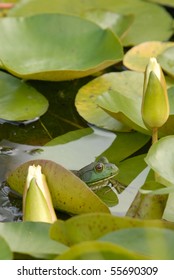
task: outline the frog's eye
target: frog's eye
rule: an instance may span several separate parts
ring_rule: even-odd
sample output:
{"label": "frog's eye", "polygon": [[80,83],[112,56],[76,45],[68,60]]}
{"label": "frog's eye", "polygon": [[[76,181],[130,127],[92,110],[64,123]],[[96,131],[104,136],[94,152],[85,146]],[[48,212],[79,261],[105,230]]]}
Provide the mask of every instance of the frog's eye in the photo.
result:
{"label": "frog's eye", "polygon": [[101,163],[97,163],[95,167],[95,171],[98,172],[102,172],[104,167],[104,164],[100,162]]}

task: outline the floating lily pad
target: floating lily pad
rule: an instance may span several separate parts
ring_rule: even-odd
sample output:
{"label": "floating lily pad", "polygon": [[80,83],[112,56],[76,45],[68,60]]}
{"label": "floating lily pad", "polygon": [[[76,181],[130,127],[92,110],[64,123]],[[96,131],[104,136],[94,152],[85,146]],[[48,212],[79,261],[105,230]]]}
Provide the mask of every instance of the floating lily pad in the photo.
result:
{"label": "floating lily pad", "polygon": [[167,6],[172,7],[174,7],[174,1],[172,0],[147,0],[150,2],[156,3]]}
{"label": "floating lily pad", "polygon": [[169,222],[158,220],[147,220],[133,219],[129,217],[119,217],[104,213],[90,213],[76,216],[69,219],[65,221],[57,220],[50,228],[50,234],[51,238],[65,244],[69,246],[78,243],[85,241],[93,240],[97,239],[110,232],[127,228],[140,228],[140,227],[144,228],[148,227],[149,228],[153,227],[160,228],[165,228],[174,229],[174,224]]}
{"label": "floating lily pad", "polygon": [[95,241],[87,241],[89,242],[84,242],[80,244],[77,244],[73,246],[68,250],[64,253],[55,258],[58,260],[108,260],[130,260],[145,259],[143,255],[139,254],[138,254],[132,250],[128,250],[118,245],[109,242]]}
{"label": "floating lily pad", "polygon": [[[102,109],[113,118],[114,118],[122,124],[122,127],[117,124],[114,128],[114,125],[110,126],[110,130],[130,131],[132,129],[142,132],[146,134],[152,134],[146,128],[142,119],[141,113],[141,109],[143,89],[143,85],[144,77],[143,73],[132,71],[122,71],[124,72],[108,73],[103,75],[95,79],[84,86],[80,89],[76,96],[75,102],[77,110],[81,116],[87,120],[87,121],[108,129],[108,127],[105,118],[103,122],[101,110]],[[166,123],[160,130],[160,136],[169,134],[173,133],[173,122],[174,112],[173,103],[173,92],[174,88],[172,86],[168,91],[169,100],[170,106],[170,115]]]}
{"label": "floating lily pad", "polygon": [[173,77],[174,77],[174,47],[169,47],[171,48],[168,48],[161,53],[157,58],[162,67],[167,73]]}
{"label": "floating lily pad", "polygon": [[128,68],[132,70],[137,71],[144,72],[146,67],[149,62],[150,57],[156,57],[160,54],[166,49],[172,46],[174,46],[174,43],[173,42],[169,42],[151,41],[152,42],[147,41],[149,42],[144,42],[130,49],[125,55],[123,61],[124,65]]}
{"label": "floating lily pad", "polygon": [[[154,40],[159,40],[164,41],[170,38],[173,33],[173,20],[172,18],[163,7],[155,4],[137,0],[126,0],[122,1],[108,0],[87,0],[83,1],[77,0],[71,0],[71,5],[69,4],[69,0],[50,0],[49,2],[46,0],[28,0],[18,4],[9,14],[13,16],[23,16],[35,14],[40,13],[55,13],[74,14],[83,17],[84,13],[89,10],[94,9],[104,9],[108,11],[125,15],[130,15],[131,13],[134,17],[134,21],[132,25],[124,38],[123,43],[125,45],[135,45],[142,42]],[[160,23],[160,29],[159,26],[159,21]]]}
{"label": "floating lily pad", "polygon": [[94,23],[78,17],[58,14],[45,14],[22,18],[5,18],[0,21],[0,53],[1,67],[20,78],[31,79],[49,80],[53,81],[68,80],[83,77],[96,72],[122,60],[123,54],[122,47],[119,41],[110,30],[104,30]]}
{"label": "floating lily pad", "polygon": [[13,171],[11,173],[8,177],[7,180],[11,188],[18,192],[18,193],[23,194],[23,190],[25,185],[29,165],[41,165],[42,169],[42,173],[46,176],[47,183],[49,188],[53,203],[55,208],[69,213],[76,214],[92,212],[110,212],[108,208],[90,189],[87,185],[71,172],[66,169],[60,165],[52,161],[44,160],[33,160],[23,164]]}
{"label": "floating lily pad", "polygon": [[114,243],[116,245],[120,244],[119,245],[128,250],[132,250],[149,258],[154,259],[169,259],[173,260],[174,256],[174,251],[173,234],[174,234],[173,230],[167,229],[157,228],[153,227],[155,228],[134,228],[121,230],[107,234],[107,235],[100,238],[101,241],[110,242]]}
{"label": "floating lily pad", "polygon": [[43,257],[43,255],[48,256],[56,255],[62,253],[67,250],[67,246],[58,242],[56,242],[49,237],[50,224],[46,223],[36,222],[24,222],[18,223],[0,223],[0,234],[9,245],[10,249],[14,252],[25,254],[32,255],[39,257],[39,256]]}
{"label": "floating lily pad", "polygon": [[75,103],[75,105],[79,114],[88,122],[96,125],[102,128],[115,131],[130,131],[131,129],[126,125],[117,120],[116,120],[110,116],[99,107],[96,102],[98,96],[107,91],[112,87],[113,89],[117,88],[117,78],[116,80],[117,74],[115,73],[108,73],[110,74],[105,74],[95,79],[84,86],[79,90],[76,96]]}
{"label": "floating lily pad", "polygon": [[33,119],[42,115],[47,111],[48,106],[48,102],[46,98],[35,89],[29,85],[25,82],[8,74],[1,71],[0,74],[0,118],[7,120],[20,121]]}
{"label": "floating lily pad", "polygon": [[12,259],[13,255],[8,244],[3,237],[0,236],[0,260],[8,260]]}
{"label": "floating lily pad", "polygon": [[87,10],[83,15],[85,18],[94,22],[103,28],[110,28],[120,39],[124,37],[127,31],[132,24],[134,20],[134,16],[132,14],[130,15],[123,15],[115,13],[110,11],[97,9],[93,9],[91,10]]}
{"label": "floating lily pad", "polygon": [[151,146],[151,147],[145,159],[146,163],[156,172],[164,179],[172,184],[174,184],[174,174],[173,170],[174,162],[174,137],[173,135],[171,136],[167,136],[163,138],[161,138],[158,142]]}
{"label": "floating lily pad", "polygon": [[[124,72],[108,73],[103,75],[89,82],[79,90],[76,96],[75,103],[78,113],[87,121],[100,127],[112,130],[125,132],[134,129],[147,134],[150,134],[143,122],[141,114],[141,109],[143,89],[144,74],[136,71],[122,71]],[[173,92],[174,88],[172,85],[173,81],[168,79],[168,93],[170,105],[170,116],[167,122],[160,130],[160,135],[173,134],[173,118],[174,112],[173,103]],[[117,122],[113,122],[115,118]]]}

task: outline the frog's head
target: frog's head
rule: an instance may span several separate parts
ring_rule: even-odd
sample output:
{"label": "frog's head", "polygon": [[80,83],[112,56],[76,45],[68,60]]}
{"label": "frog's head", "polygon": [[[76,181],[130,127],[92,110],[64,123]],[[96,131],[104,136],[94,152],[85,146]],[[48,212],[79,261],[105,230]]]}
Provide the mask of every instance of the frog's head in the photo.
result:
{"label": "frog's head", "polygon": [[97,183],[101,183],[104,181],[106,181],[111,178],[115,176],[118,172],[119,171],[117,166],[115,164],[109,163],[109,162],[105,157],[101,157],[97,162],[94,162],[86,166],[79,171],[79,176],[85,183],[89,185],[89,186]]}

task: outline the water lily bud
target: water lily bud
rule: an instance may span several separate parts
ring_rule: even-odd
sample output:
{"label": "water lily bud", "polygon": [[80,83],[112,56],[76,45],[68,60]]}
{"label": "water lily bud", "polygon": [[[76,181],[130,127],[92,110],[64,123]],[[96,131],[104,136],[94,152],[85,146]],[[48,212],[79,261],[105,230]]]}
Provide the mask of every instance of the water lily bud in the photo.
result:
{"label": "water lily bud", "polygon": [[36,166],[32,165],[34,166],[29,166],[28,171],[26,182],[26,184],[24,188],[23,199],[23,220],[26,221],[38,221],[43,222],[52,223],[57,219],[53,206],[51,197],[44,174],[41,173],[41,167],[40,165]]}
{"label": "water lily bud", "polygon": [[148,128],[158,128],[162,126],[167,120],[169,115],[169,104],[165,79],[164,75],[161,68],[159,64],[157,63],[156,58],[151,58],[146,68],[144,80],[143,94],[142,109],[142,117],[145,124]]}

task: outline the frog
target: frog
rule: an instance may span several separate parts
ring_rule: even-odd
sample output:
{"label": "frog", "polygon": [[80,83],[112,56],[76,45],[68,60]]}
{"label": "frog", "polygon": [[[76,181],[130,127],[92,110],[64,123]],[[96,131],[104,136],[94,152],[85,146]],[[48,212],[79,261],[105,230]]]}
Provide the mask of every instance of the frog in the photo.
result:
{"label": "frog", "polygon": [[94,191],[102,188],[109,185],[109,183],[114,184],[115,187],[117,186],[121,186],[121,185],[118,181],[114,180],[114,183],[111,179],[117,175],[119,171],[118,167],[114,164],[109,162],[107,158],[106,157],[102,157],[97,160],[98,161],[93,162],[77,171],[78,170],[72,170],[73,173],[88,185],[89,188]]}

